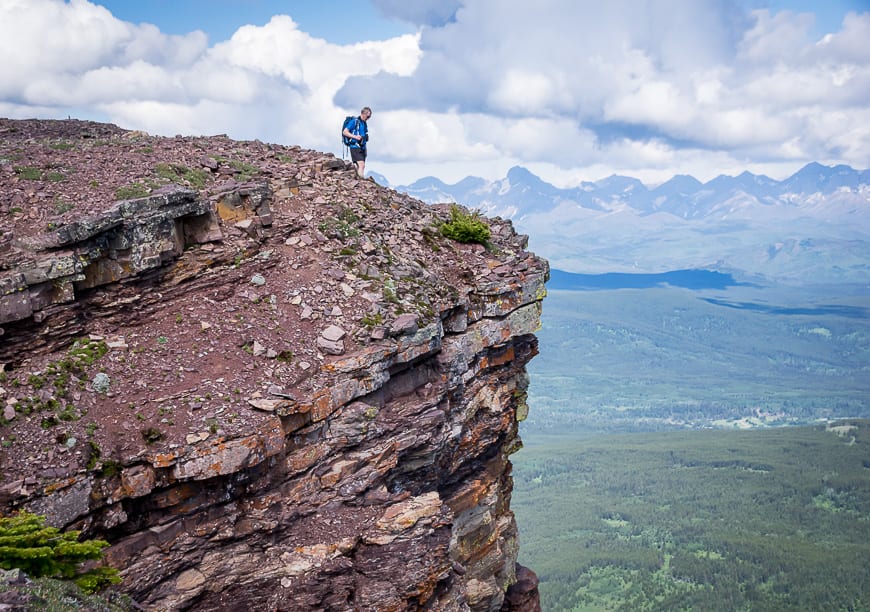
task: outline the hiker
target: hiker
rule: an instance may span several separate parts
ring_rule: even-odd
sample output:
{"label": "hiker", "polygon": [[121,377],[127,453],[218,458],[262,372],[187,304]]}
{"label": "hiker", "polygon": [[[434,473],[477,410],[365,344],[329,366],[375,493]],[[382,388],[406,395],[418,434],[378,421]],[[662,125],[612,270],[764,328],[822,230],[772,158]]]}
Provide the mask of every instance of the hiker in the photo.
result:
{"label": "hiker", "polygon": [[359,117],[355,118],[351,117],[346,120],[342,132],[344,139],[345,145],[349,147],[351,157],[351,161],[355,164],[358,176],[364,179],[365,169],[365,162],[367,155],[367,151],[366,147],[369,135],[366,123],[373,113],[369,107],[364,107],[361,111]]}

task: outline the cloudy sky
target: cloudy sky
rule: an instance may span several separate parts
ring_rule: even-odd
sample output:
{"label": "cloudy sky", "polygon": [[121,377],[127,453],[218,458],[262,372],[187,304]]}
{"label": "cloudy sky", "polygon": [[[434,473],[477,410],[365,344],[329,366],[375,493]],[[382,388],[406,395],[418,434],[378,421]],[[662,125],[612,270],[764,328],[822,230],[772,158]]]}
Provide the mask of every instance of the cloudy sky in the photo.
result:
{"label": "cloudy sky", "polygon": [[702,180],[748,170],[782,179],[810,161],[870,166],[870,0],[521,0],[0,0],[0,117],[96,119],[155,134],[227,134],[234,138],[300,145],[341,155],[340,121],[365,105],[373,107],[369,167],[399,185],[430,174],[452,183],[468,175],[500,179],[512,165],[522,165],[554,184],[570,186],[616,173],[635,176],[651,185],[677,174],[691,174]]}

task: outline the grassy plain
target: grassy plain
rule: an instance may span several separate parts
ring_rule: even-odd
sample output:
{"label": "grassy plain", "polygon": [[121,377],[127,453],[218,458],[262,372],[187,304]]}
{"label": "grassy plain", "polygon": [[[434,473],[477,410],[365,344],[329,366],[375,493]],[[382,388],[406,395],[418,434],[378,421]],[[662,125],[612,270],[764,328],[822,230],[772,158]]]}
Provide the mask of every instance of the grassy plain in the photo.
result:
{"label": "grassy plain", "polygon": [[543,325],[538,334],[541,353],[528,365],[531,378],[529,432],[587,431],[646,431],[690,427],[738,427],[810,423],[818,419],[845,417],[870,417],[870,295],[866,288],[733,287],[726,290],[695,291],[673,287],[589,291],[551,290],[544,303]]}
{"label": "grassy plain", "polygon": [[515,486],[512,505],[521,529],[520,561],[539,573],[543,609],[548,611],[739,610],[870,610],[870,421],[855,420],[836,427],[821,425],[750,430],[679,431],[606,435],[538,435],[523,433],[525,448],[513,456]]}

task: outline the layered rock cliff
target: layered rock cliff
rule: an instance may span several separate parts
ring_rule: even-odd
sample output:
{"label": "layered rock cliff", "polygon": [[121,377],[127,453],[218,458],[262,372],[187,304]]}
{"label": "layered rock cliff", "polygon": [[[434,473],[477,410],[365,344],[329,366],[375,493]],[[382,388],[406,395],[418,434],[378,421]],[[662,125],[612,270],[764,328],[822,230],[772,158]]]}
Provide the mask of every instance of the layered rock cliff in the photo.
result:
{"label": "layered rock cliff", "polygon": [[346,162],[314,151],[217,137],[160,138],[92,122],[0,120],[0,332],[0,501],[4,514],[20,507],[46,515],[50,523],[110,541],[105,561],[122,570],[122,589],[148,610],[534,610],[538,608],[535,574],[517,566],[517,529],[511,508],[511,456],[521,445],[516,428],[526,411],[526,364],[533,356],[548,265],[529,251],[507,220],[488,219],[492,240],[488,248],[451,241],[438,232],[450,212],[356,178]]}

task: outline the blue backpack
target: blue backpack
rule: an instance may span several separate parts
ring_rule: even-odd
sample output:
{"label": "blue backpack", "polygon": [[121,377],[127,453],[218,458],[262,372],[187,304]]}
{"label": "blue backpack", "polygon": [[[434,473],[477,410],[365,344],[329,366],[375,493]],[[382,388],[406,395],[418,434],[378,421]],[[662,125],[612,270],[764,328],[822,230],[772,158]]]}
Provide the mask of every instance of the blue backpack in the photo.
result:
{"label": "blue backpack", "polygon": [[342,127],[342,141],[344,146],[351,146],[355,141],[349,138],[344,135],[344,130],[348,129],[352,132],[351,126],[353,126],[356,119],[356,116],[347,116],[344,121]]}
{"label": "blue backpack", "polygon": [[347,129],[352,132],[358,127],[356,122],[359,121],[365,126],[365,122],[355,116],[347,116],[344,121],[342,127],[342,141],[344,146],[350,147],[354,147],[358,146],[365,149],[365,144],[368,139],[367,128],[362,131],[363,139],[360,143],[354,139],[349,138],[344,135],[344,130]]}

